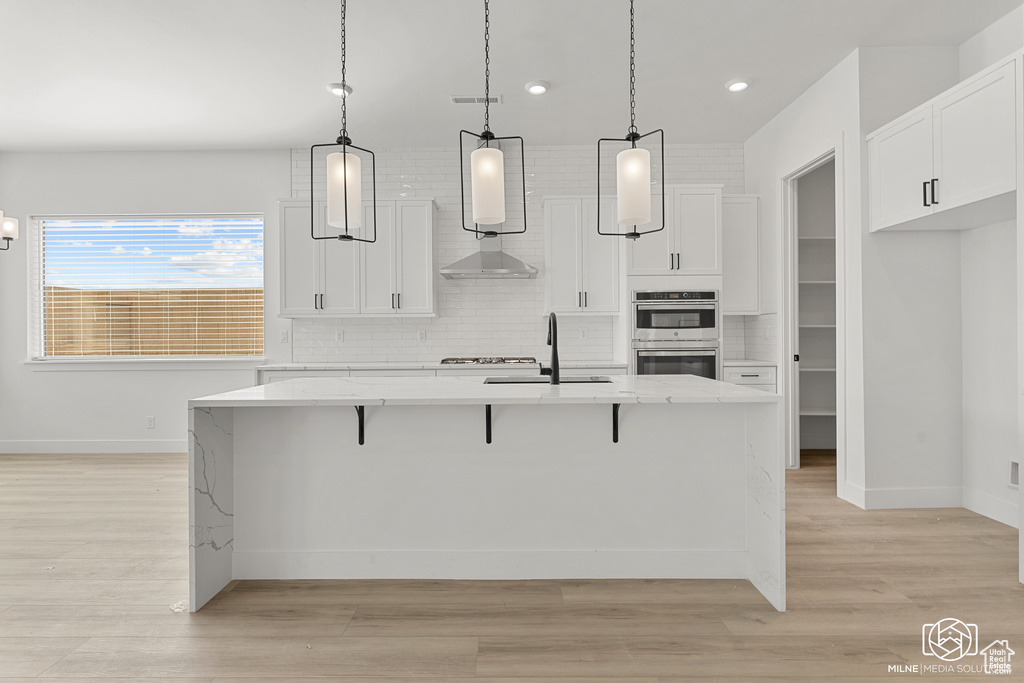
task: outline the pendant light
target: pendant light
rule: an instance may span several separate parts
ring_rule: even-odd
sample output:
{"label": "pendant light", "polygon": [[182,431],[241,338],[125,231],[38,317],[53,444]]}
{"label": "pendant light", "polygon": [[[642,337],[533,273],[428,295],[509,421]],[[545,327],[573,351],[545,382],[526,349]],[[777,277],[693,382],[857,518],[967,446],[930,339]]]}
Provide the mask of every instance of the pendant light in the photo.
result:
{"label": "pendant light", "polygon": [[2,211],[0,211],[0,238],[4,242],[0,250],[9,250],[11,241],[17,239],[19,235],[19,224],[18,220],[12,217],[5,217]]}
{"label": "pendant light", "polygon": [[[635,123],[635,35],[634,0],[630,0],[630,101],[631,123],[625,138],[599,138],[597,155],[598,179],[597,230],[599,235],[616,236],[634,240],[645,234],[661,231],[665,228],[665,197],[664,176],[661,183],[662,218],[660,227],[639,231],[640,226],[651,223],[651,151],[636,145],[641,139],[659,134],[662,175],[664,172],[664,131],[660,128],[640,136]],[[626,232],[602,232],[601,227],[601,157],[602,143],[628,143],[630,147],[619,152],[616,158],[617,224],[626,228]]]}
{"label": "pendant light", "polygon": [[[337,235],[317,236],[315,232],[316,216],[314,211],[311,218],[311,235],[314,240],[334,240],[372,243],[376,241],[376,202],[375,155],[371,150],[353,145],[347,130],[347,94],[351,91],[346,82],[346,0],[341,0],[341,67],[342,79],[339,85],[342,94],[341,111],[341,129],[335,143],[314,144],[310,149],[310,200],[313,207],[314,187],[318,182],[314,170],[314,160],[317,148],[334,148],[326,157],[327,189],[327,226],[343,230]],[[362,158],[351,150],[357,150],[369,155],[371,171],[373,235],[372,239],[356,236],[352,231],[363,227],[362,190]]]}
{"label": "pendant light", "polygon": [[[496,137],[489,127],[489,78],[490,74],[489,39],[489,0],[484,0],[485,84],[485,111],[483,132],[478,134],[465,130],[460,130],[460,170],[463,230],[474,233],[478,238],[494,237],[499,235],[524,233],[526,229],[525,155],[522,136]],[[523,194],[523,226],[521,230],[501,231],[479,227],[497,225],[505,223],[505,179],[504,156],[499,143],[505,140],[518,140],[521,166],[521,182]],[[467,227],[465,201],[465,163],[464,142],[467,135],[476,139],[476,147],[470,155],[472,218],[473,228]]]}

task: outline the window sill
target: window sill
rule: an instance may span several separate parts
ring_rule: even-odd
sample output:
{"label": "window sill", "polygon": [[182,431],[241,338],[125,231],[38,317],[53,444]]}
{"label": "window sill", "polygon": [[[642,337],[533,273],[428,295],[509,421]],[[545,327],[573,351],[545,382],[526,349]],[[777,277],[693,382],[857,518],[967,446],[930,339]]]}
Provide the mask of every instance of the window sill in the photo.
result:
{"label": "window sill", "polygon": [[88,371],[140,371],[239,370],[253,368],[266,362],[266,356],[254,357],[222,358],[195,358],[137,359],[133,358],[117,359],[45,359],[21,361],[33,371],[63,371],[67,372]]}

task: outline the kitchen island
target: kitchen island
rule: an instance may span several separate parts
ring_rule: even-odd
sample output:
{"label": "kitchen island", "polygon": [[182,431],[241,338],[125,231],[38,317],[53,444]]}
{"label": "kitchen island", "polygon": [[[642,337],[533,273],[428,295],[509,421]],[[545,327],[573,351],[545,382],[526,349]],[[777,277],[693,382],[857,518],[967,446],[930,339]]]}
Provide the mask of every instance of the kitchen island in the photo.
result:
{"label": "kitchen island", "polygon": [[190,609],[196,611],[233,579],[387,579],[693,578],[748,579],[779,611],[785,607],[784,471],[778,395],[691,376],[653,377],[620,376],[595,384],[485,384],[482,377],[294,379],[189,401],[190,535]]}

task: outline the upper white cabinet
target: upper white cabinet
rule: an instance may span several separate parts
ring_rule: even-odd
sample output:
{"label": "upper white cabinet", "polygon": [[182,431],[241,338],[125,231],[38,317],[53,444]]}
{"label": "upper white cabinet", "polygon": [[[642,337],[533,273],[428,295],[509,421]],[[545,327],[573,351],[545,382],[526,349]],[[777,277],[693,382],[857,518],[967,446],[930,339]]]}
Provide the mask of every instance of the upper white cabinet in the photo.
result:
{"label": "upper white cabinet", "polygon": [[[302,200],[284,200],[280,201],[281,249],[281,317],[328,317],[412,315],[432,315],[434,308],[434,278],[432,242],[433,202],[428,199],[377,200],[377,240],[373,243],[346,242],[335,240],[313,240],[310,235],[310,203]],[[324,234],[326,208],[323,202],[316,202],[313,207],[318,219],[314,227],[318,235]],[[371,205],[368,201],[363,208],[365,225],[372,225]]]}
{"label": "upper white cabinet", "polygon": [[[644,235],[629,243],[627,254],[627,274],[632,275],[717,275],[722,273],[722,185],[687,185],[683,186],[666,186],[665,209],[665,230]],[[652,226],[661,223],[661,197],[657,195],[652,200]]]}
{"label": "upper white cabinet", "polygon": [[[558,197],[546,199],[544,204],[545,220],[546,292],[548,310],[561,313],[590,314],[618,314],[619,243],[623,238],[597,235],[597,199],[593,197]],[[615,230],[615,198],[602,199],[600,220],[605,231]]]}
{"label": "upper white cabinet", "polygon": [[757,196],[725,195],[722,200],[722,280],[721,303],[723,314],[744,315],[759,313],[759,200]]}
{"label": "upper white cabinet", "polygon": [[[286,200],[279,202],[281,239],[281,317],[312,317],[326,315],[350,315],[358,313],[358,264],[356,243],[330,240],[313,240],[310,233],[311,209],[309,201]],[[314,204],[318,219],[314,227],[318,236],[323,234],[322,230],[326,222],[326,206],[321,201]]]}
{"label": "upper white cabinet", "polygon": [[1015,207],[1010,193],[1016,189],[1016,63],[1009,62],[962,83],[924,105],[868,136],[870,227],[872,231],[895,227],[902,229],[965,229],[1012,218]]}
{"label": "upper white cabinet", "polygon": [[[365,315],[405,315],[432,314],[434,306],[434,273],[432,253],[432,202],[420,200],[377,201],[377,242],[363,245],[361,252],[362,287],[361,291],[360,312]],[[364,207],[364,224],[371,219],[371,205]]]}

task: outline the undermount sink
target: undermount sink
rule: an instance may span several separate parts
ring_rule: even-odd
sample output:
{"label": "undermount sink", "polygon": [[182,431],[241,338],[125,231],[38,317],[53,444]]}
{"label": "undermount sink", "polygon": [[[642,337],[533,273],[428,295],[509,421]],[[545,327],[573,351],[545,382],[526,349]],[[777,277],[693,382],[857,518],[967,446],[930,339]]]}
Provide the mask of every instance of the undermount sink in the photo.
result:
{"label": "undermount sink", "polygon": [[[547,376],[504,376],[502,377],[488,377],[484,379],[484,384],[550,384],[550,378]],[[560,378],[560,384],[591,383],[612,383],[611,377],[606,376],[575,376]]]}

